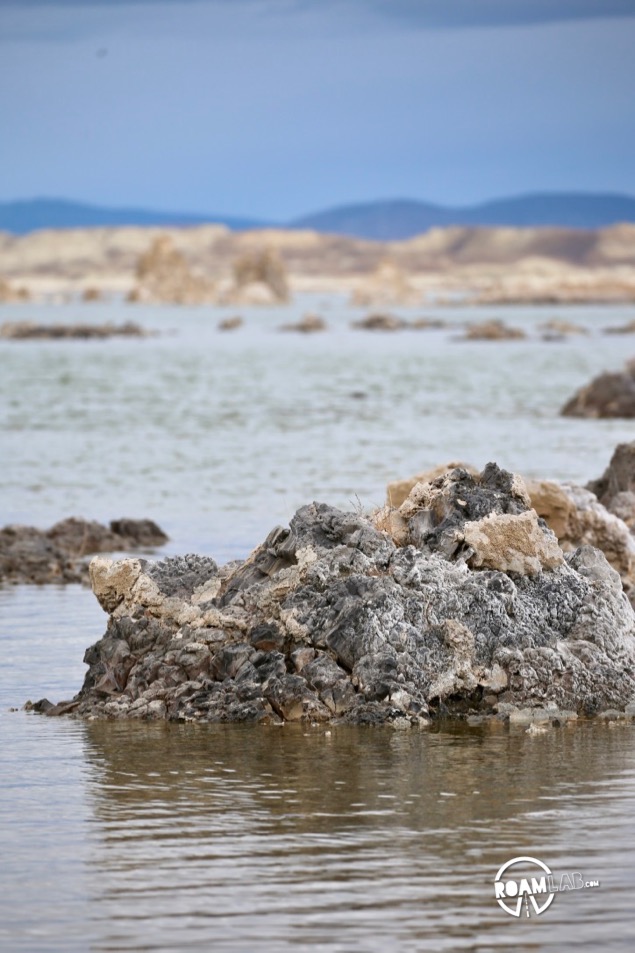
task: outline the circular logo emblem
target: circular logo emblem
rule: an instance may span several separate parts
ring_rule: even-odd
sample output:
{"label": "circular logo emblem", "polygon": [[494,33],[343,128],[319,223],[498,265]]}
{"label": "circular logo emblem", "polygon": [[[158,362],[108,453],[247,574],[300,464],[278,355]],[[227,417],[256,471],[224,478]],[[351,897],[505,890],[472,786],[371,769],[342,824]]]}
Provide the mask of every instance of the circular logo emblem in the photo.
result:
{"label": "circular logo emblem", "polygon": [[515,857],[501,866],[496,875],[494,883],[496,900],[503,910],[511,916],[520,917],[524,909],[526,916],[539,915],[548,908],[554,899],[553,886],[550,868],[540,860],[527,856]]}

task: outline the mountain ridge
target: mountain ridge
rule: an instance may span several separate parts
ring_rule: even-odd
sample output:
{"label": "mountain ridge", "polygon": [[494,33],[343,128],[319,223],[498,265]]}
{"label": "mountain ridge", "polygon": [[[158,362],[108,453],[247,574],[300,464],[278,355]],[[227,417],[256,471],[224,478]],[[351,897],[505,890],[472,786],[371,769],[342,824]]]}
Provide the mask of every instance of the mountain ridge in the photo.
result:
{"label": "mountain ridge", "polygon": [[494,199],[472,205],[452,207],[413,199],[389,199],[335,206],[285,222],[259,220],[246,217],[172,212],[135,208],[101,206],[64,199],[40,198],[0,202],[0,230],[21,235],[45,229],[132,226],[186,227],[208,224],[222,224],[235,231],[272,227],[294,229],[310,229],[323,233],[384,241],[407,239],[436,228],[456,226],[489,227],[540,227],[596,229],[624,222],[635,222],[635,197],[618,193],[538,192]]}

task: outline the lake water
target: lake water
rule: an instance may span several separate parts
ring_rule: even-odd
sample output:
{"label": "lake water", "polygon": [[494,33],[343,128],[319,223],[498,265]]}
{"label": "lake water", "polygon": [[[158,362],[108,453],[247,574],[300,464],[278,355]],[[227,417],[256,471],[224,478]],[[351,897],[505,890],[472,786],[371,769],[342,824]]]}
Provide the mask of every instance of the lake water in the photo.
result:
{"label": "lake water", "polygon": [[[89,591],[81,587],[0,587],[0,724],[2,763],[0,778],[0,949],[9,951],[164,950],[296,951],[545,950],[635,948],[634,888],[635,728],[592,723],[532,736],[519,731],[458,728],[409,733],[353,729],[267,728],[81,723],[9,711],[27,699],[72,697],[83,677],[82,654],[104,631],[106,618]],[[1,319],[135,321],[162,333],[149,339],[96,342],[0,342],[0,521],[46,526],[67,515],[153,517],[172,537],[164,552],[205,552],[223,560],[245,555],[275,523],[286,523],[297,507],[312,498],[347,506],[381,504],[386,481],[455,458],[481,465],[491,459],[520,473],[583,481],[601,474],[617,442],[634,438],[629,421],[579,421],[560,418],[556,411],[577,387],[635,353],[635,338],[604,335],[600,329],[633,319],[632,308],[445,310],[439,314],[456,325],[446,330],[372,335],[347,328],[355,313],[336,298],[312,297],[287,310],[243,310],[247,325],[231,335],[216,332],[220,310],[89,305],[59,308],[3,307]],[[579,871],[601,887],[566,892],[540,916],[512,918],[495,903],[493,882],[498,867],[519,854],[537,857],[555,872]],[[526,341],[490,343],[457,342],[461,322],[493,316],[529,330]],[[276,325],[299,317],[305,309],[322,312],[332,328],[321,336],[278,334]],[[574,320],[592,333],[560,342],[541,341],[536,325],[552,317]]]}

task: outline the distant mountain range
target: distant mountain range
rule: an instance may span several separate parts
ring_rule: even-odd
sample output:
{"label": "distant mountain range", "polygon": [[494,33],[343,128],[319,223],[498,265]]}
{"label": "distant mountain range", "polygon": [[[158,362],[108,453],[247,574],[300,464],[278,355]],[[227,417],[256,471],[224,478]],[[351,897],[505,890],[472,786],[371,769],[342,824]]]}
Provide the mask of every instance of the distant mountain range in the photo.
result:
{"label": "distant mountain range", "polygon": [[293,227],[311,228],[318,231],[381,240],[395,240],[408,238],[436,227],[461,226],[563,227],[568,228],[595,229],[621,222],[635,222],[635,197],[616,194],[560,193],[538,193],[489,201],[478,205],[452,208],[411,200],[380,201],[335,208],[304,217],[292,223]]}
{"label": "distant mountain range", "polygon": [[236,231],[262,227],[267,224],[254,219],[201,214],[160,212],[134,208],[117,208],[103,207],[60,199],[37,198],[30,200],[0,202],[0,229],[15,234],[26,234],[37,230],[70,228],[132,226],[190,226],[211,223],[221,223]]}
{"label": "distant mountain range", "polygon": [[635,222],[635,197],[617,194],[575,193],[537,193],[500,199],[466,207],[449,207],[412,200],[386,200],[336,207],[287,222],[268,222],[238,217],[184,213],[169,213],[138,209],[101,207],[64,200],[43,198],[0,203],[0,229],[15,234],[26,234],[35,230],[105,226],[190,226],[208,223],[221,223],[236,231],[264,227],[311,229],[321,232],[383,241],[409,238],[435,227],[464,226],[554,227],[594,229],[622,222]]}

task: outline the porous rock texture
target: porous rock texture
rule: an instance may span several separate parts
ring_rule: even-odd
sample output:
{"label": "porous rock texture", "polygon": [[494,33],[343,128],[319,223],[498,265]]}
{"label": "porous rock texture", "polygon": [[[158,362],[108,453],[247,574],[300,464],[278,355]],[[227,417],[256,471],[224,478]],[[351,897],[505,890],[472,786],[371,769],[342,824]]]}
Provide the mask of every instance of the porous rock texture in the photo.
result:
{"label": "porous rock texture", "polygon": [[612,513],[621,519],[635,532],[635,441],[619,444],[616,448],[609,464],[602,477],[587,484],[587,489],[594,493],[600,502]]}
{"label": "porous rock texture", "polygon": [[554,535],[532,510],[522,480],[490,464],[476,477],[459,468],[424,485],[418,484],[399,510],[384,509],[370,518],[315,502],[298,510],[287,529],[276,528],[246,561],[219,569],[213,559],[195,556],[173,557],[154,564],[136,558],[117,562],[96,556],[90,566],[93,590],[109,617],[106,635],[85,654],[89,669],[78,697],[51,710],[91,717],[124,717],[203,721],[392,723],[396,726],[425,725],[434,714],[544,707],[589,713],[608,708],[623,708],[635,695],[635,617],[617,575],[600,552],[586,545],[566,556],[558,547]]}
{"label": "porous rock texture", "polygon": [[152,520],[122,519],[111,521],[108,527],[94,521],[75,518],[69,518],[59,522],[48,530],[19,525],[9,525],[0,530],[0,580],[12,583],[79,583],[88,581],[88,555],[100,552],[115,552],[153,548],[164,544],[169,538]]}

